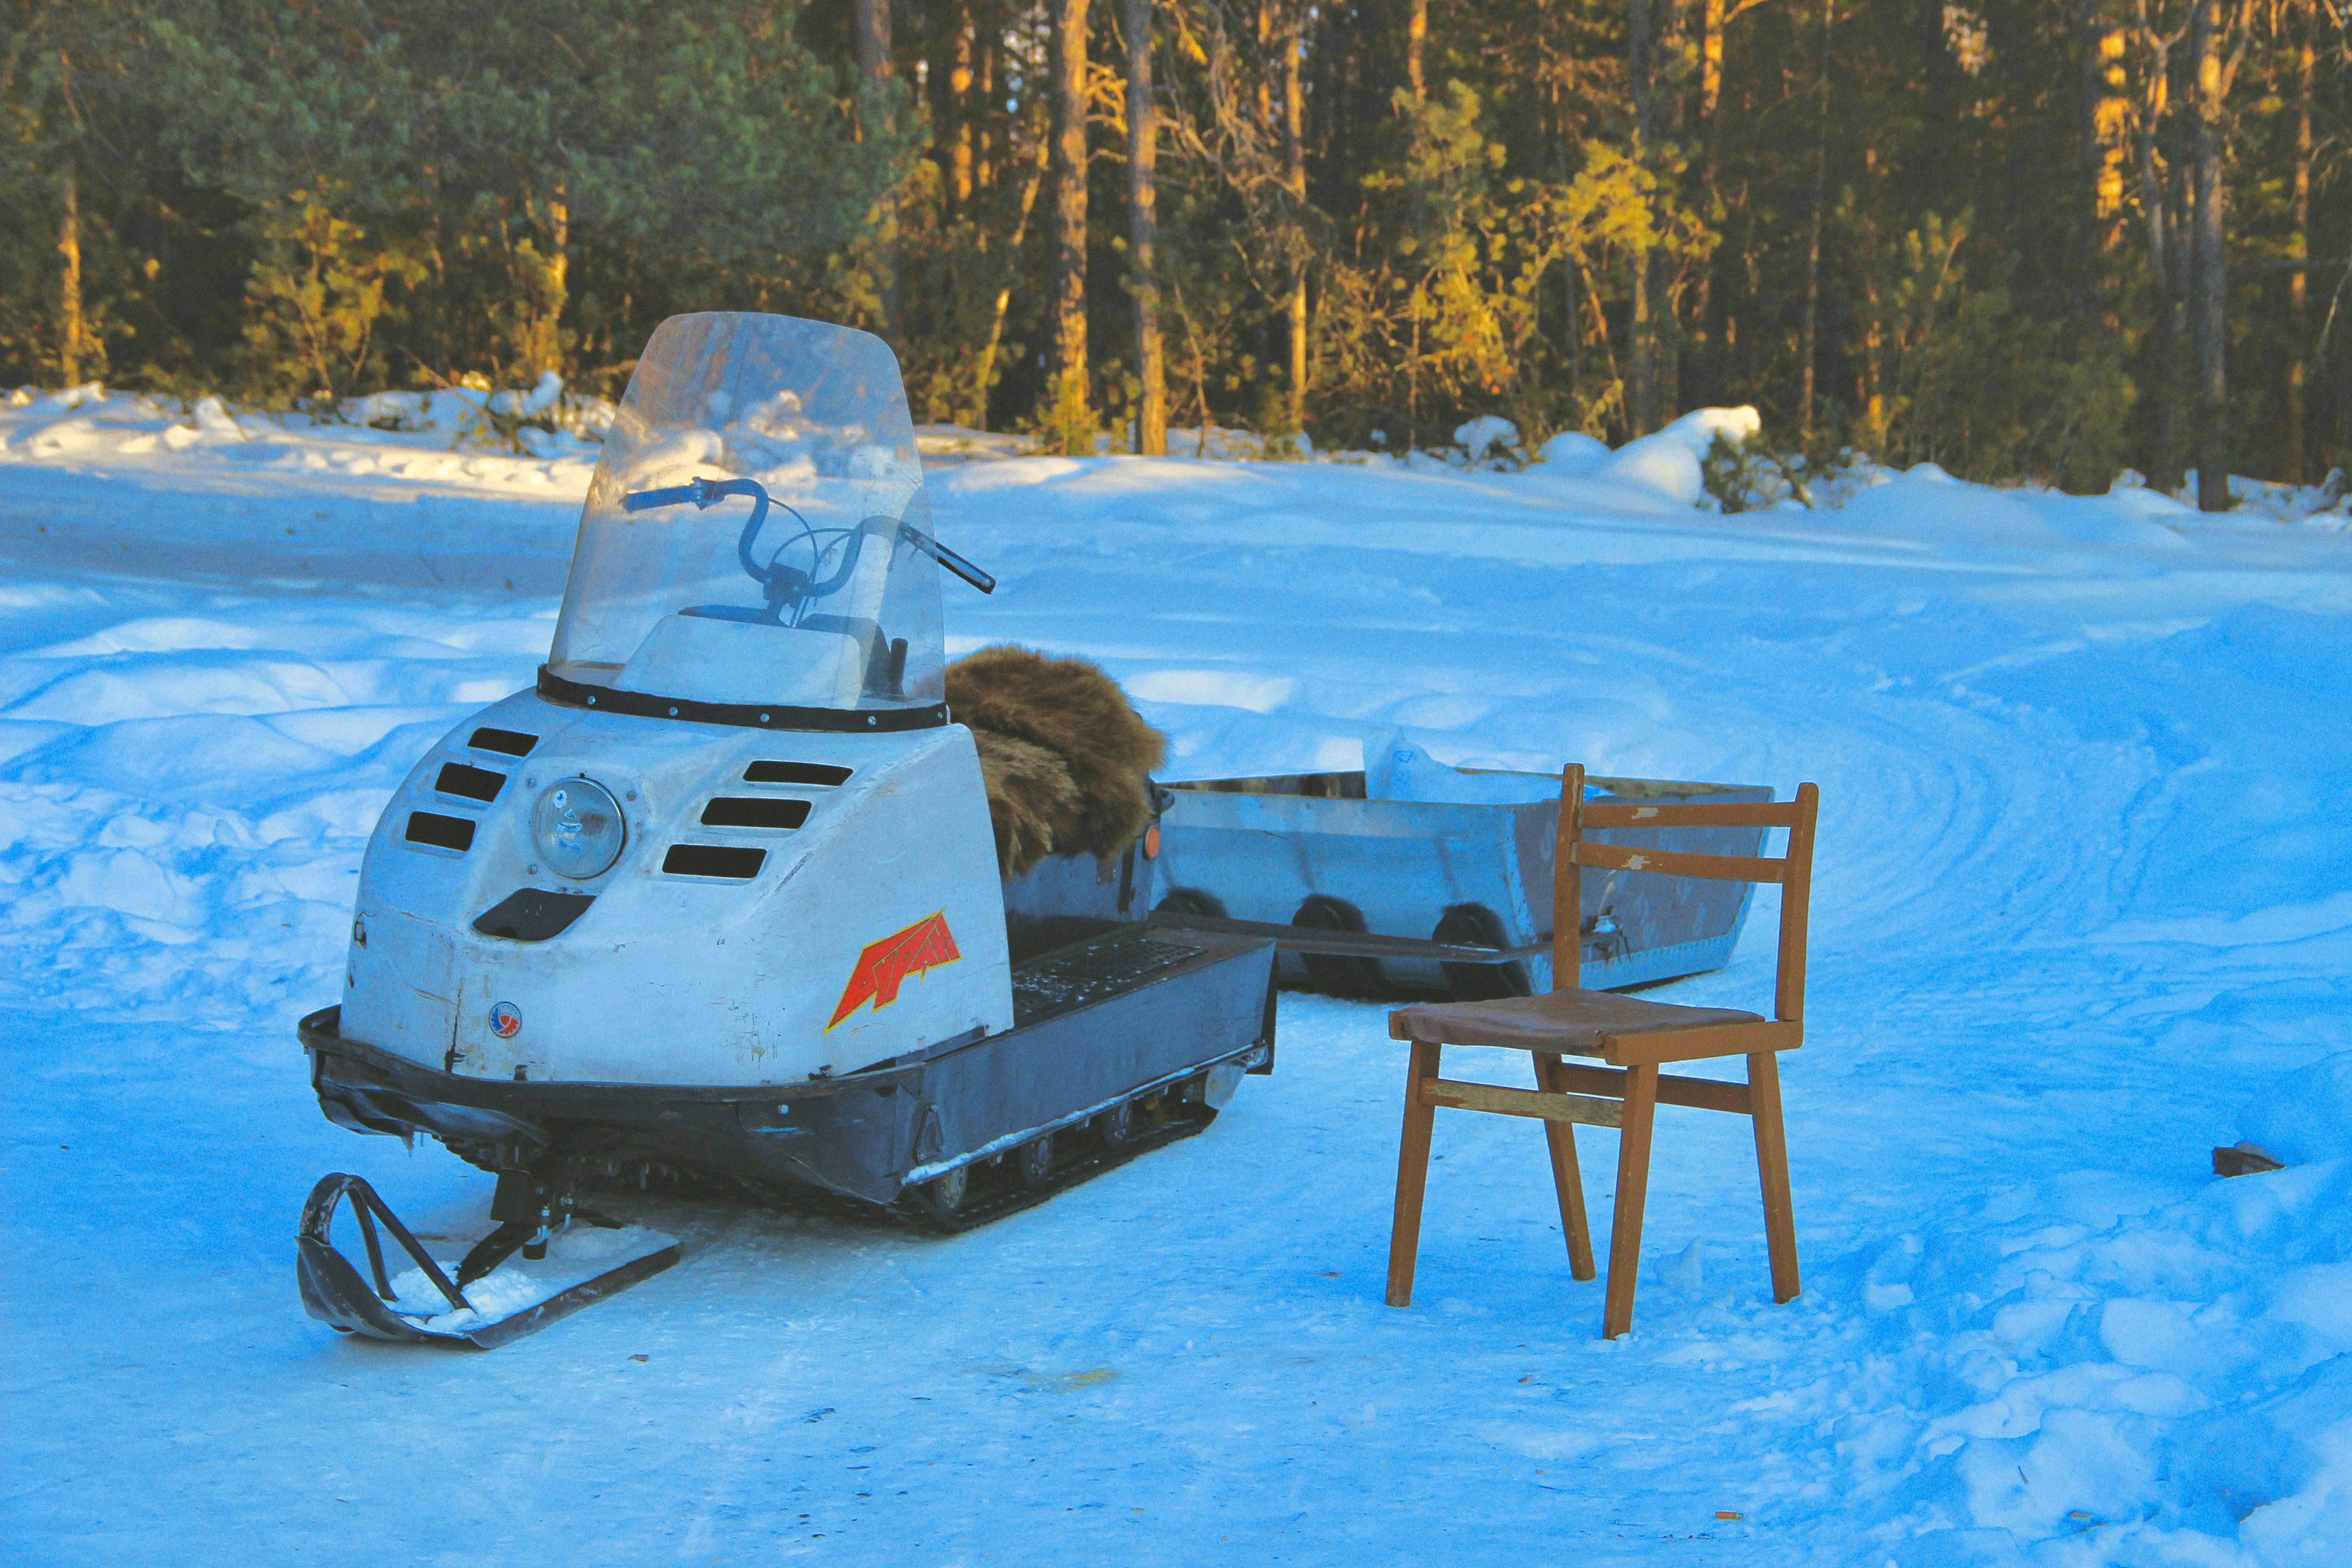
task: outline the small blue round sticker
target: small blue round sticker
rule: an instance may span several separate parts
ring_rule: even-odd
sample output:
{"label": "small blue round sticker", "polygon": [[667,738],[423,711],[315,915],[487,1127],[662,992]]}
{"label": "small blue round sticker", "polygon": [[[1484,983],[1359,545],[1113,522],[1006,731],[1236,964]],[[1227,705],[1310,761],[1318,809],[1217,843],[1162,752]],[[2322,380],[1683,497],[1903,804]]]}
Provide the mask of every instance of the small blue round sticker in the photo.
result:
{"label": "small blue round sticker", "polygon": [[519,1033],[522,1024],[521,1014],[511,1003],[500,1002],[493,1006],[488,1015],[491,1029],[495,1036],[502,1040],[511,1038]]}

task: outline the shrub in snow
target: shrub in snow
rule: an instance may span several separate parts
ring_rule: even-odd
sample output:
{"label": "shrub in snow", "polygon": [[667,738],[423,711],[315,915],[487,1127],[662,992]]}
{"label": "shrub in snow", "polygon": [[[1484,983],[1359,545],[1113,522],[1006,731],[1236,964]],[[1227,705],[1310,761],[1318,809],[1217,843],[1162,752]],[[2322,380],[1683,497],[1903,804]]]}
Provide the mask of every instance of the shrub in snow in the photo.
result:
{"label": "shrub in snow", "polygon": [[193,411],[193,417],[197,432],[206,438],[226,440],[243,440],[245,437],[243,430],[228,414],[221,399],[216,396],[206,396],[198,400]]}
{"label": "shrub in snow", "polygon": [[1885,471],[1857,464],[1849,449],[1823,463],[1816,463],[1801,451],[1779,449],[1762,440],[1752,408],[1729,409],[1699,410],[1669,427],[1669,431],[1710,431],[1708,445],[1700,456],[1703,485],[1719,510],[1727,515],[1757,510],[1806,510],[1821,504],[1837,508],[1857,485],[1864,489],[1891,477]]}
{"label": "shrub in snow", "polygon": [[1718,437],[1738,445],[1753,441],[1761,432],[1760,416],[1753,405],[1742,405],[1731,408],[1704,407],[1683,415],[1654,434],[1679,442],[1702,458]]}
{"label": "shrub in snow", "polygon": [[487,408],[494,415],[521,420],[544,412],[554,405],[562,395],[564,385],[563,378],[551,369],[542,373],[534,387],[528,391],[511,390],[495,394],[488,400]]}
{"label": "shrub in snow", "polygon": [[1520,442],[1520,432],[1516,425],[1506,419],[1492,415],[1477,416],[1454,431],[1454,439],[1463,450],[1466,462],[1475,465],[1491,455],[1510,456],[1516,453]]}

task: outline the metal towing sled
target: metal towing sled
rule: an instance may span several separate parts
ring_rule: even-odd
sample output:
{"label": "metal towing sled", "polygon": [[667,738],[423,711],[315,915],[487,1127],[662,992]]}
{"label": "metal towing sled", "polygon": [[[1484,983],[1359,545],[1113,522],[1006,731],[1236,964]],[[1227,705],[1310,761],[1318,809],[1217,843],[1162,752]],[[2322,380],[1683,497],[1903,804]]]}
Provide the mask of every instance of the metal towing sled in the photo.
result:
{"label": "metal towing sled", "polygon": [[[891,351],[865,332],[773,316],[706,313],[665,321],[641,357],[593,479],[551,656],[535,684],[459,723],[414,769],[382,816],[362,869],[343,999],[299,1026],[324,1114],[360,1132],[432,1137],[499,1177],[490,1231],[459,1261],[433,1256],[356,1177],[328,1176],[312,1194],[297,1246],[305,1308],[339,1330],[381,1338],[493,1345],[649,1276],[677,1258],[671,1238],[620,1228],[600,1242],[581,1192],[658,1171],[807,1189],[943,1231],[980,1223],[1207,1125],[1246,1072],[1272,1068],[1275,944],[1253,933],[1163,928],[1151,921],[1150,856],[1049,861],[1010,887],[1002,880],[974,739],[945,710],[939,571],[993,584],[930,534],[911,425]],[[370,1262],[363,1273],[330,1234],[348,1198]],[[414,1266],[393,1279],[378,1224]]]}
{"label": "metal towing sled", "polygon": [[[1559,816],[1557,778],[1477,770],[1464,780],[1527,780],[1526,800],[1512,805],[1369,798],[1364,771],[1202,781],[1172,784],[1161,820],[1159,921],[1165,925],[1276,940],[1283,981],[1348,996],[1394,996],[1442,993],[1469,1001],[1549,990],[1553,866]],[[1727,963],[1748,908],[1749,886],[1628,870],[1582,877],[1582,984],[1598,990],[1633,987],[1709,971]],[[1589,778],[1587,799],[1731,804],[1770,800],[1769,788],[1628,778]],[[1596,830],[1591,838],[1638,847],[1749,858],[1761,852],[1762,828]]]}

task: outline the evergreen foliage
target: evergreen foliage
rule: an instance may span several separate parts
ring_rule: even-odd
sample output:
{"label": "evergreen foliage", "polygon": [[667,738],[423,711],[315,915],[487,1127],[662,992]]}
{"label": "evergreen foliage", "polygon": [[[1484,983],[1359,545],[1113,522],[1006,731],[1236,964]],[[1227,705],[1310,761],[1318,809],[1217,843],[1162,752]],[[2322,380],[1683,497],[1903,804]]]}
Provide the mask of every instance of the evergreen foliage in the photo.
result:
{"label": "evergreen foliage", "polygon": [[[899,347],[919,418],[1034,430],[1050,449],[1078,451],[1134,422],[1140,393],[1126,166],[1129,46],[1149,48],[1160,138],[1152,288],[1172,425],[1252,425],[1278,450],[1301,433],[1318,445],[1439,445],[1466,418],[1499,414],[1535,445],[1561,429],[1624,440],[1699,404],[1756,403],[1793,479],[1846,447],[1970,477],[2101,488],[2125,462],[2175,481],[2210,434],[2242,470],[2311,480],[2352,459],[2352,204],[2341,177],[2351,96],[2343,7],[2309,0],[1158,0],[1139,39],[1133,6],[1032,0],[895,0],[860,71],[856,19],[881,0],[522,0],[495,7],[408,0],[0,0],[0,381],[92,380],[324,405],[385,387],[530,383],[543,369],[609,392],[662,315],[698,308],[775,309],[870,326]],[[1057,183],[1051,98],[1057,27],[1085,64],[1085,201]],[[1056,296],[1056,244],[1082,211],[1088,289]],[[2222,321],[2227,405],[2214,403],[2213,320]]]}

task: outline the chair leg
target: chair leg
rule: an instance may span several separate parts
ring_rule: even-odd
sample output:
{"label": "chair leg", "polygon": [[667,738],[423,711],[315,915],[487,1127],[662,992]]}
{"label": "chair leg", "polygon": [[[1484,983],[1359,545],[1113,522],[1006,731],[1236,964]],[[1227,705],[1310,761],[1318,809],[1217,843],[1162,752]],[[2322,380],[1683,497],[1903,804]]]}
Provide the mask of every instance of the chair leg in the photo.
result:
{"label": "chair leg", "polygon": [[1776,1302],[1785,1303],[1798,1296],[1801,1289],[1776,1053],[1767,1052],[1748,1055],[1751,1110],[1765,1219],[1770,1270]]}
{"label": "chair leg", "polygon": [[[1543,1123],[1549,1145],[1552,1175],[1574,1280],[1591,1281],[1596,1273],[1582,1193],[1573,1124],[1548,1121]],[[1535,1053],[1534,1059],[1538,1088],[1548,1092],[1562,1092],[1552,1073],[1560,1064],[1559,1056]]]}
{"label": "chair leg", "polygon": [[1658,1067],[1653,1064],[1632,1066],[1626,1078],[1610,1262],[1604,1305],[1604,1338],[1613,1339],[1630,1331],[1635,1290],[1658,1079]]}
{"label": "chair leg", "polygon": [[1387,1305],[1399,1308],[1410,1306],[1433,1123],[1433,1109],[1421,1098],[1422,1079],[1437,1076],[1441,1046],[1416,1040],[1412,1043],[1403,1112],[1386,1295]]}

